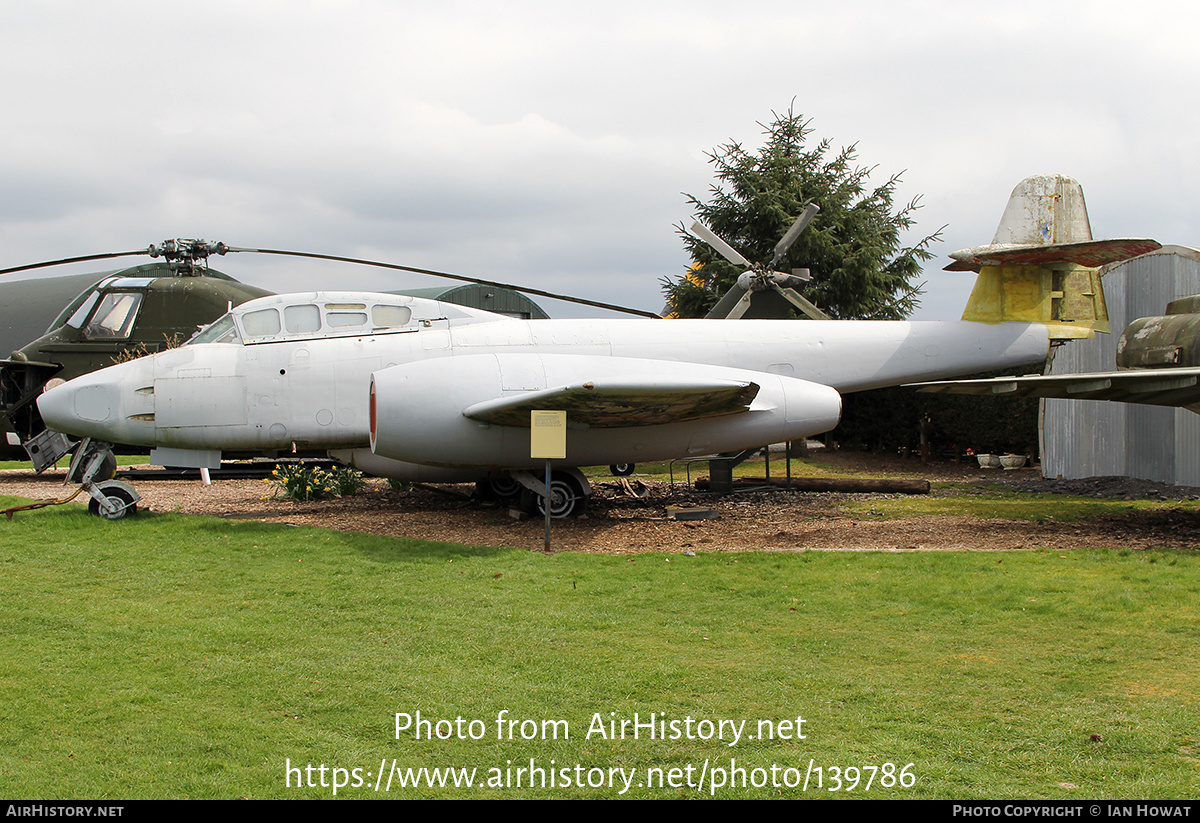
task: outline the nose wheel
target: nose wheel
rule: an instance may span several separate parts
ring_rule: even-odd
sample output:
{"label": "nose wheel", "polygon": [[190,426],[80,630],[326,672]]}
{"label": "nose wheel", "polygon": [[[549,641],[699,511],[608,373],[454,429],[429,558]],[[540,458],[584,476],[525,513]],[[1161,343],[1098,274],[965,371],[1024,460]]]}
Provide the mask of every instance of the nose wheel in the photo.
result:
{"label": "nose wheel", "polygon": [[141,497],[129,484],[119,480],[111,479],[115,473],[116,463],[110,444],[85,438],[77,448],[67,475],[68,482],[78,482],[90,496],[89,513],[111,520],[116,520],[136,514]]}
{"label": "nose wheel", "polygon": [[89,512],[93,515],[99,516],[109,520],[116,520],[137,514],[137,503],[140,498],[134,491],[118,481],[109,481],[96,486],[102,500],[94,494],[89,504]]}

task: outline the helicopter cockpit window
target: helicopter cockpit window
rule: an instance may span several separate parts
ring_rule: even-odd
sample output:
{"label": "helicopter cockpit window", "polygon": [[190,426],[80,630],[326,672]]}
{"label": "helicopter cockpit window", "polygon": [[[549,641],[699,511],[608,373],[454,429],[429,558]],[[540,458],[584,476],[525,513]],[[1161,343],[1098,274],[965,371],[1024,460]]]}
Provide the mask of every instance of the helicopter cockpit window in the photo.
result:
{"label": "helicopter cockpit window", "polygon": [[250,338],[276,336],[280,334],[281,328],[279,313],[276,309],[270,308],[246,313],[242,317],[242,325],[245,335]]}
{"label": "helicopter cockpit window", "polygon": [[80,329],[91,311],[100,298],[100,291],[93,291],[84,301],[72,314],[68,320],[66,320],[66,324],[76,329]]}
{"label": "helicopter cockpit window", "polygon": [[130,336],[143,296],[140,292],[121,293],[111,292],[104,296],[99,306],[84,330],[84,336],[89,339],[124,339]]}
{"label": "helicopter cockpit window", "polygon": [[234,343],[238,342],[235,325],[232,316],[227,314],[210,325],[199,333],[189,341],[189,345],[208,343]]}

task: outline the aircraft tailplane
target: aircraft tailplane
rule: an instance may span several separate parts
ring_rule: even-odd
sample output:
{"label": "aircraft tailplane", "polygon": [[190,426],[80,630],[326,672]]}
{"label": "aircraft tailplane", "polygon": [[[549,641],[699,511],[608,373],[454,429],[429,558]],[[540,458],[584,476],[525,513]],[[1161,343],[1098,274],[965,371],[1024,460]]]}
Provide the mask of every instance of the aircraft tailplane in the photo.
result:
{"label": "aircraft tailplane", "polygon": [[1047,324],[1052,340],[1088,337],[1110,330],[1099,267],[1155,250],[1162,245],[1151,239],[1093,240],[1081,185],[1074,179],[1059,175],[1039,175],[1022,180],[1012,193],[992,244],[957,251],[949,255],[955,260],[946,270],[979,272],[962,320],[991,323],[1016,321]]}

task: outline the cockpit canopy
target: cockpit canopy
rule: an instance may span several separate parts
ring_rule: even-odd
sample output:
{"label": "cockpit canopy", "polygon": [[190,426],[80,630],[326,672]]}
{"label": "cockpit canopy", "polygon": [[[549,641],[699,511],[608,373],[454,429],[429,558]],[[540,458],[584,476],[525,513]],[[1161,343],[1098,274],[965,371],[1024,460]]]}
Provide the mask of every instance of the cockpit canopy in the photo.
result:
{"label": "cockpit canopy", "polygon": [[410,332],[435,320],[463,323],[503,320],[507,318],[484,311],[407,296],[367,293],[316,292],[265,297],[242,304],[204,329],[189,341],[189,345],[209,343],[229,343],[249,345],[294,340]]}

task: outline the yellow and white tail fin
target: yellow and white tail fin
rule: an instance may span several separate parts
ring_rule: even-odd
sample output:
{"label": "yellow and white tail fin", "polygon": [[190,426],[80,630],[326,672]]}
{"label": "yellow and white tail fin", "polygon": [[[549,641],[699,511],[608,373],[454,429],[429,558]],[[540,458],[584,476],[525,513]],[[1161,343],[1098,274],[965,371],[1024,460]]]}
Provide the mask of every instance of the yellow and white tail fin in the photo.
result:
{"label": "yellow and white tail fin", "polygon": [[962,319],[988,323],[1016,321],[1047,324],[1053,339],[1079,338],[1110,331],[1099,267],[1161,248],[1161,244],[1149,239],[1093,240],[1082,188],[1075,179],[1059,175],[1041,175],[1026,178],[1013,190],[992,243],[951,253],[954,262],[945,268],[950,271],[975,271],[979,274]]}

